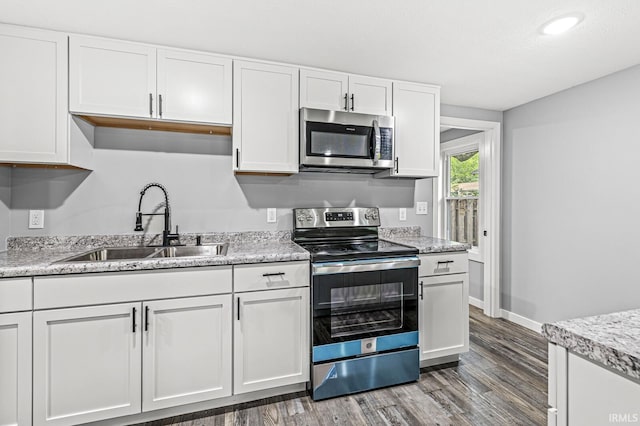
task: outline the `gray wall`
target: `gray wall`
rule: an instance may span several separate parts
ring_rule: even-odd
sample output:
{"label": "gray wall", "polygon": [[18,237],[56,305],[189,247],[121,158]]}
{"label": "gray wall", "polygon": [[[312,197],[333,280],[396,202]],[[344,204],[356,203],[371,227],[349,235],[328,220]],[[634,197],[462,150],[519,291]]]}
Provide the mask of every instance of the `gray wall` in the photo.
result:
{"label": "gray wall", "polygon": [[469,296],[473,297],[482,301],[484,300],[484,274],[484,264],[479,262],[469,261]]}
{"label": "gray wall", "polygon": [[504,116],[503,213],[502,303],[503,308],[537,321],[544,322],[640,307],[640,286],[638,282],[640,199],[637,188],[640,153],[640,65],[506,111]]}
{"label": "gray wall", "polygon": [[6,248],[6,238],[11,234],[11,214],[10,210],[11,202],[11,167],[0,167],[0,251],[5,250]]}
{"label": "gray wall", "polygon": [[[140,189],[148,182],[156,181],[165,185],[170,195],[174,225],[179,224],[181,232],[194,232],[236,230],[292,229],[292,208],[330,205],[380,206],[383,226],[401,226],[420,225],[426,235],[431,234],[432,216],[415,216],[415,201],[431,201],[431,185],[428,179],[423,182],[406,179],[376,179],[364,175],[304,174],[288,177],[234,176],[231,170],[231,139],[227,137],[102,128],[96,128],[94,153],[95,167],[93,172],[41,169],[14,169],[11,214],[12,223],[11,232],[13,236],[132,233]],[[30,230],[26,227],[29,209],[45,209],[45,230]],[[143,211],[152,211],[162,200],[161,191],[151,189],[144,198]],[[267,207],[278,208],[278,224],[266,224]],[[407,221],[398,221],[398,207],[407,207]]]}

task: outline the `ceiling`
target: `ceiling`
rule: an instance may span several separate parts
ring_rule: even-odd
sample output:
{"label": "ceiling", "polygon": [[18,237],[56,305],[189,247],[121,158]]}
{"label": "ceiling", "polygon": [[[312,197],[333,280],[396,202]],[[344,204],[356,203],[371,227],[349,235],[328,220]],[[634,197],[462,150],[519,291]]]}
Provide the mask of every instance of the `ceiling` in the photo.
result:
{"label": "ceiling", "polygon": [[[0,21],[4,22],[202,50],[332,69],[383,77],[438,84],[442,86],[442,103],[502,111],[573,86],[640,63],[640,0],[404,0],[398,3],[385,0],[260,0],[110,0],[101,2],[82,0],[3,0]],[[584,21],[571,31],[559,36],[543,36],[538,29],[551,18],[576,11],[585,15]]]}

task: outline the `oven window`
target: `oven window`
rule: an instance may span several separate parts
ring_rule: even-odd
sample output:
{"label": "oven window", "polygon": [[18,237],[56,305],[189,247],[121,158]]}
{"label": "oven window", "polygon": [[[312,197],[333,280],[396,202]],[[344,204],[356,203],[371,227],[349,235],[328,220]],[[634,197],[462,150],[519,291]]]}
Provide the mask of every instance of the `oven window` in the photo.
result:
{"label": "oven window", "polygon": [[343,337],[367,333],[401,329],[403,325],[403,296],[402,292],[403,284],[399,282],[374,285],[364,285],[331,289],[331,338]]}
{"label": "oven window", "polygon": [[342,134],[317,132],[315,131],[311,133],[311,153],[315,155],[332,156],[369,157],[369,150],[368,135],[354,134]]}

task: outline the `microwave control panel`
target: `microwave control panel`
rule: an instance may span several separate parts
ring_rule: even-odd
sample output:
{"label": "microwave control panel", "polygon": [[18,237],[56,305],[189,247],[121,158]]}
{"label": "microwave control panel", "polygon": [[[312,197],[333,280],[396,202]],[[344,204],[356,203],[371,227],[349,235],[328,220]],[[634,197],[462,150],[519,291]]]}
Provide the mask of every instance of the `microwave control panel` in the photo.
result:
{"label": "microwave control panel", "polygon": [[380,134],[381,138],[380,147],[380,158],[383,160],[393,160],[393,128],[380,128]]}

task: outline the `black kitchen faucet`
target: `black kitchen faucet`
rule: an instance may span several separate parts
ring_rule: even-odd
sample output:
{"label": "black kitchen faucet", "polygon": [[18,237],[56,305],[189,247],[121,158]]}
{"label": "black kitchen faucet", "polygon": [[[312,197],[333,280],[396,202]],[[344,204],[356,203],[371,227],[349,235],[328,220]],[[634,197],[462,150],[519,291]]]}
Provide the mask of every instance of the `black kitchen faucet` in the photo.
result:
{"label": "black kitchen faucet", "polygon": [[[166,189],[163,185],[153,182],[155,183],[150,183],[144,186],[140,193],[138,210],[136,214],[136,225],[134,231],[143,231],[142,222],[142,216],[147,215],[151,216],[158,215],[164,215],[164,224],[162,246],[170,246],[172,241],[179,241],[178,226],[176,226],[176,232],[171,234],[170,212],[169,197]],[[141,213],[141,206],[142,200],[147,190],[152,187],[156,187],[162,190],[165,198],[165,206],[164,213]]]}

